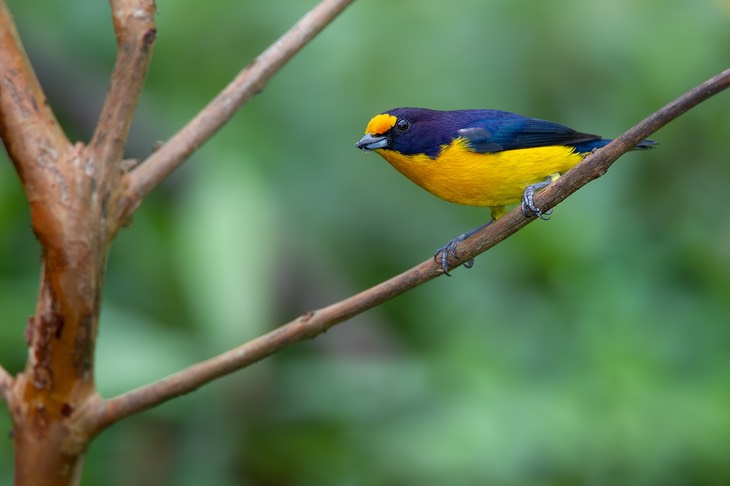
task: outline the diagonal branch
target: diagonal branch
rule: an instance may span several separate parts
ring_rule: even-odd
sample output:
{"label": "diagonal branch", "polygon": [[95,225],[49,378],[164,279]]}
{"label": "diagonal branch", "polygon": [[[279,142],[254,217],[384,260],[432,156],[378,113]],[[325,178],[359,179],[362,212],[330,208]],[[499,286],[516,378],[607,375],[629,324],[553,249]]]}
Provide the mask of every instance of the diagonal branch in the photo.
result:
{"label": "diagonal branch", "polygon": [[155,7],[154,0],[110,0],[117,42],[117,57],[111,78],[110,87],[94,134],[90,143],[90,149],[95,152],[97,160],[106,167],[112,167],[121,160],[124,147],[140,93],[146,77],[156,35],[154,20]]}
{"label": "diagonal branch", "polygon": [[350,4],[354,0],[323,0],[298,21],[293,27],[238,74],[236,78],[185,126],[129,174],[129,179],[127,199],[122,220],[130,216],[146,196],[232,117],[237,110],[252,97],[261,91],[269,80],[282,66]]}
{"label": "diagonal branch", "polygon": [[[252,364],[283,349],[291,344],[315,337],[333,326],[397,296],[442,274],[441,265],[430,259],[405,272],[358,294],[319,310],[308,313],[252,341],[151,384],[107,400],[96,399],[84,409],[84,422],[89,433],[93,434],[126,417],[150,408],[193,390],[215,379]],[[535,198],[539,207],[550,208],[587,183],[603,175],[618,157],[660,128],[701,102],[730,86],[730,68],[693,89],[648,117],[604,148],[592,154]],[[459,252],[462,256],[452,266],[457,266],[492,247],[535,219],[525,218],[517,208],[493,224],[478,232],[460,245]]]}
{"label": "diagonal branch", "polygon": [[431,259],[405,272],[358,294],[319,310],[307,313],[284,325],[247,343],[207,360],[194,365],[159,381],[108,400],[102,400],[87,407],[87,424],[93,434],[130,415],[140,412],[178,396],[188,393],[213,380],[256,362],[281,350],[291,344],[315,337],[333,326],[399,295],[440,275],[441,270]]}
{"label": "diagonal branch", "polygon": [[33,204],[36,195],[45,193],[49,180],[46,175],[71,146],[49,106],[45,95],[25,53],[10,13],[4,1],[0,0],[0,132],[6,149],[26,189],[29,201]]}

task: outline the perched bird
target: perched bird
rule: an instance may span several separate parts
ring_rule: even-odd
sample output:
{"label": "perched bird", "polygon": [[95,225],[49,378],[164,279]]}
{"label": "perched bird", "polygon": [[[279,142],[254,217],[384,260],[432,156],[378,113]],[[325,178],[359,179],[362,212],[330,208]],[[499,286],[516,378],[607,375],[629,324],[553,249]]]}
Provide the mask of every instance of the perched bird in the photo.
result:
{"label": "perched bird", "polygon": [[[448,276],[448,255],[457,256],[455,249],[458,243],[505,214],[508,206],[522,201],[522,212],[527,216],[531,213],[542,219],[547,219],[547,215],[534,206],[533,200],[534,192],[545,187],[575,165],[590,152],[608,144],[611,140],[596,135],[579,132],[560,124],[497,110],[465,110],[445,111],[417,108],[396,108],[377,115],[368,122],[365,134],[357,143],[357,147],[365,151],[376,151],[396,169],[415,183],[440,198],[457,204],[491,207],[492,220],[483,225],[456,238],[437,250],[434,256]],[[652,148],[657,142],[646,140],[635,147],[642,149]],[[464,266],[471,267],[471,261]]]}

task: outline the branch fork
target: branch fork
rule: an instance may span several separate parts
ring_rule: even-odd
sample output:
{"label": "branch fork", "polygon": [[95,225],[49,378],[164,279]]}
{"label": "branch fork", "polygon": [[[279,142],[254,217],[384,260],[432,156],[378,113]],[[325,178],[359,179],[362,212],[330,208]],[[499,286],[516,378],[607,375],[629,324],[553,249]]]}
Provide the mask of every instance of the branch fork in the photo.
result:
{"label": "branch fork", "polygon": [[105,265],[110,244],[117,231],[128,221],[145,196],[221,127],[247,100],[263,89],[267,80],[353,0],[324,0],[310,11],[291,30],[253,62],[190,123],[139,166],[131,167],[123,158],[124,147],[150,61],[156,37],[154,0],[110,0],[117,45],[117,55],[109,89],[90,143],[71,144],[56,119],[27,58],[4,0],[0,0],[0,135],[24,187],[31,209],[32,227],[41,245],[41,281],[37,306],[25,332],[30,348],[25,369],[14,377],[0,366],[0,396],[8,405],[13,420],[16,455],[16,484],[78,484],[85,451],[94,435],[123,416],[98,413],[100,409],[110,409],[95,390],[93,362]]}

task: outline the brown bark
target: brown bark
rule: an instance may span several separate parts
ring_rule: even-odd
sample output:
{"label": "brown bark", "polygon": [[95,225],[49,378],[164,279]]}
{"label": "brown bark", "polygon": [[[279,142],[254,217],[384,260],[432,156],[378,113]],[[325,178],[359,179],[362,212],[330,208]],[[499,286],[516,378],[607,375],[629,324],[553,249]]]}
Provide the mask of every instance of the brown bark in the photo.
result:
{"label": "brown bark", "polygon": [[93,193],[90,188],[110,186],[94,168],[98,166],[89,151],[79,145],[55,163],[53,171],[58,178],[58,184],[44,196],[35,195],[31,204],[33,228],[41,244],[41,287],[35,314],[31,319],[26,334],[30,340],[30,350],[25,370],[16,377],[10,402],[14,426],[13,433],[16,445],[16,472],[19,484],[40,484],[52,477],[73,477],[79,467],[88,437],[78,437],[75,432],[76,412],[95,392],[93,362],[104,270],[109,242],[109,232],[98,224],[108,216],[109,192]]}
{"label": "brown bark", "polygon": [[110,242],[119,226],[118,203],[123,193],[123,173],[119,165],[134,107],[145,76],[154,36],[153,1],[122,1],[112,2],[119,53],[109,93],[95,134],[90,144],[70,145],[54,117],[25,55],[4,2],[0,4],[0,125],[6,149],[20,177],[30,206],[32,227],[41,247],[41,280],[36,309],[26,328],[29,350],[26,367],[14,380],[5,394],[12,415],[16,457],[16,484],[74,484],[80,475],[83,455],[90,438],[78,425],[78,410],[96,397],[93,360],[105,266]]}

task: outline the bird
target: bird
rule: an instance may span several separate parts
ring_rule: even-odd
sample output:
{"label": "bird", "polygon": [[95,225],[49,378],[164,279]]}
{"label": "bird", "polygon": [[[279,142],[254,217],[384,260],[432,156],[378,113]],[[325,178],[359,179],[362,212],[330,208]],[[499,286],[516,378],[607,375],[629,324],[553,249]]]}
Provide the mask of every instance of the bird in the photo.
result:
{"label": "bird", "polygon": [[[373,117],[367,125],[364,136],[356,143],[356,147],[364,151],[374,151],[410,180],[432,194],[444,200],[461,205],[488,207],[491,211],[491,219],[486,223],[451,240],[435,252],[434,259],[440,264],[444,274],[448,275],[448,255],[458,258],[456,245],[505,214],[509,206],[520,203],[523,214],[549,220],[550,211],[544,212],[535,206],[533,199],[535,193],[547,186],[593,151],[605,146],[613,140],[592,134],[581,132],[557,123],[505,111],[488,109],[472,109],[444,111],[422,108],[402,107],[385,111]],[[658,143],[647,139],[637,144],[636,149],[650,149]],[[469,269],[473,264],[472,259],[463,264]]]}

